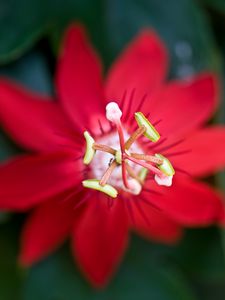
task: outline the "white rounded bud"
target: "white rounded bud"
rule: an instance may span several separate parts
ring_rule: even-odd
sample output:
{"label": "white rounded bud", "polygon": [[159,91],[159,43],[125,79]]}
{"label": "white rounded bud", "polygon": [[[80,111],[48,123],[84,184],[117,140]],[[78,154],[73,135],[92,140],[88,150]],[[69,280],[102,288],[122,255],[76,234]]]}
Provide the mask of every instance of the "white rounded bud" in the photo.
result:
{"label": "white rounded bud", "polygon": [[128,189],[124,187],[122,188],[126,191],[130,192],[130,193],[135,195],[139,195],[142,189],[142,187],[140,183],[135,179],[133,178],[129,178],[128,181],[129,189]]}
{"label": "white rounded bud", "polygon": [[122,115],[122,111],[120,109],[117,103],[115,102],[111,102],[106,105],[106,117],[109,121],[114,122],[114,123],[119,121]]}
{"label": "white rounded bud", "polygon": [[167,175],[163,176],[155,175],[155,177],[154,177],[157,184],[159,185],[168,186],[168,187],[172,185],[173,174],[172,176],[165,176]]}

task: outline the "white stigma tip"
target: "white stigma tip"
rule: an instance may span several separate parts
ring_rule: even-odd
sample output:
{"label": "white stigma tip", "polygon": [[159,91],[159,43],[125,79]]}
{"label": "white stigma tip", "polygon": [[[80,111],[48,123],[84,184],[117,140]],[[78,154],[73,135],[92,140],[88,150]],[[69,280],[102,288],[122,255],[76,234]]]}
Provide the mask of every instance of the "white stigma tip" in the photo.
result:
{"label": "white stigma tip", "polygon": [[166,187],[168,187],[172,185],[173,174],[172,176],[163,176],[155,175],[155,180],[158,185],[168,186]]}
{"label": "white stigma tip", "polygon": [[130,193],[135,195],[139,195],[142,189],[142,187],[140,183],[135,179],[131,178],[132,179],[128,179],[128,181],[129,189],[128,189],[124,187],[122,188],[126,191],[130,192]]}
{"label": "white stigma tip", "polygon": [[122,115],[122,112],[119,107],[117,103],[115,102],[111,102],[106,105],[106,118],[110,121],[114,123],[119,121]]}

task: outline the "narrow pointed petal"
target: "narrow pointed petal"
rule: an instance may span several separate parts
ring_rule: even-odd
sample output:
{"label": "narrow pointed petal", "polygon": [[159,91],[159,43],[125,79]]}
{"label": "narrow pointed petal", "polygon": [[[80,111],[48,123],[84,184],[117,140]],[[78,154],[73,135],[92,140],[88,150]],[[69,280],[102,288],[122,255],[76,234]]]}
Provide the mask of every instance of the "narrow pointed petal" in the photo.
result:
{"label": "narrow pointed petal", "polygon": [[57,194],[62,193],[81,182],[81,165],[79,162],[75,162],[71,157],[60,153],[52,153],[54,154],[32,155],[22,156],[22,157],[12,160],[1,165],[0,172],[0,209],[10,210],[12,209],[22,211],[28,209],[41,202],[49,199]]}
{"label": "narrow pointed petal", "polygon": [[67,31],[64,40],[60,58],[59,60],[56,81],[59,97],[66,111],[76,125],[83,129],[86,126],[94,126],[100,115],[105,113],[103,104],[103,91],[101,75],[101,67],[100,62],[90,44],[83,28],[78,25],[71,25]]}
{"label": "narrow pointed petal", "polygon": [[185,151],[186,149],[190,149],[191,151],[184,154],[175,156],[171,160],[174,165],[184,170],[194,176],[205,176],[222,169],[225,165],[225,127],[213,126],[211,127],[205,128],[194,132],[187,137],[183,143],[171,150],[175,152]]}
{"label": "narrow pointed petal", "polygon": [[136,109],[141,98],[147,93],[151,96],[152,93],[160,87],[165,78],[167,70],[167,53],[163,43],[154,31],[150,30],[144,30],[138,35],[122,53],[120,57],[115,62],[108,75],[106,83],[106,91],[107,99],[117,101],[119,104],[125,91],[127,91],[127,97],[128,99],[132,90],[136,88],[134,105],[131,108],[131,102],[126,104],[125,110],[129,110],[131,115]]}
{"label": "narrow pointed petal", "polygon": [[[62,244],[69,234],[71,230],[77,212],[73,208],[75,202],[69,201],[62,201],[57,195],[55,199],[46,203],[42,204],[31,214],[26,222],[22,232],[21,243],[20,257],[19,259],[22,265],[28,266],[38,261],[43,258]],[[68,196],[71,191],[66,195],[65,193],[64,197],[68,197]]]}
{"label": "narrow pointed petal", "polygon": [[150,117],[153,121],[162,120],[156,128],[162,136],[170,136],[177,135],[175,136],[183,135],[198,127],[208,120],[212,115],[214,113],[217,106],[219,94],[218,83],[216,76],[210,73],[206,73],[197,76],[189,80],[180,82],[181,81],[175,81],[166,85],[153,97],[151,102],[145,102],[144,111],[150,112]]}
{"label": "narrow pointed petal", "polygon": [[169,218],[165,214],[165,213],[151,206],[151,202],[137,197],[131,201],[133,208],[135,224],[131,221],[132,226],[136,232],[143,236],[155,241],[170,244],[177,242],[181,238],[182,234],[182,229],[180,225]]}
{"label": "narrow pointed petal", "polygon": [[63,134],[68,127],[68,123],[63,113],[60,108],[60,106],[49,97],[41,95],[39,95],[25,89],[14,82],[6,79],[0,78],[0,122],[9,134],[22,146],[29,149],[37,151],[48,151],[59,144],[60,139],[56,132],[60,132]]}
{"label": "narrow pointed petal", "polygon": [[97,198],[89,198],[90,203],[88,208],[78,225],[74,230],[73,243],[74,256],[75,256],[81,269],[89,281],[96,287],[104,286],[109,280],[114,272],[123,255],[127,245],[128,231],[128,224],[122,201],[116,199],[112,207],[110,209],[107,205],[107,198],[105,197]]}
{"label": "narrow pointed petal", "polygon": [[222,198],[220,194],[215,191],[207,185],[203,183],[192,181],[186,178],[175,176],[173,184],[171,187],[167,188],[160,187],[153,183],[151,187],[154,190],[159,191],[161,195],[154,194],[150,194],[147,192],[143,192],[142,196],[150,201],[155,205],[159,207],[167,216],[179,223],[185,226],[201,226],[215,224],[221,221],[222,216],[224,216],[224,206]]}

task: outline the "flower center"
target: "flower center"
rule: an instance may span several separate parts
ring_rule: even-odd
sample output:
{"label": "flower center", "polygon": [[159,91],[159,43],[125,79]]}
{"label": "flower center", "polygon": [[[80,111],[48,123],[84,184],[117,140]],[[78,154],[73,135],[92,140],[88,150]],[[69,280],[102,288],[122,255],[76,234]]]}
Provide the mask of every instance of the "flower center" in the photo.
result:
{"label": "flower center", "polygon": [[[107,183],[119,189],[124,189],[124,186],[122,178],[122,172],[121,159],[122,161],[120,146],[119,137],[117,132],[113,132],[97,140],[96,139],[96,144],[107,145],[117,151],[115,155],[108,152],[102,151],[97,151],[90,165],[94,178],[98,178],[101,179],[106,170],[112,165],[113,171],[108,178]],[[135,141],[128,151],[141,154],[142,150],[136,141]],[[140,165],[130,162],[129,165],[137,175],[142,168]],[[125,139],[130,138],[126,130],[123,130]],[[112,164],[115,159],[116,161],[115,168],[113,168]]]}
{"label": "flower center", "polygon": [[156,182],[160,185],[170,186],[172,183],[172,179],[175,172],[169,160],[160,154],[151,155],[142,153],[142,150],[137,141],[142,136],[144,136],[154,143],[160,139],[160,135],[146,117],[140,112],[135,112],[135,118],[139,127],[130,137],[122,125],[121,120],[122,112],[115,102],[110,102],[106,107],[106,117],[116,128],[115,132],[109,134],[95,141],[93,137],[86,131],[83,133],[86,140],[86,150],[83,163],[90,166],[94,179],[87,179],[82,182],[84,187],[94,189],[104,193],[114,198],[118,196],[118,189],[137,195],[141,192],[145,180],[148,173],[153,174]]}

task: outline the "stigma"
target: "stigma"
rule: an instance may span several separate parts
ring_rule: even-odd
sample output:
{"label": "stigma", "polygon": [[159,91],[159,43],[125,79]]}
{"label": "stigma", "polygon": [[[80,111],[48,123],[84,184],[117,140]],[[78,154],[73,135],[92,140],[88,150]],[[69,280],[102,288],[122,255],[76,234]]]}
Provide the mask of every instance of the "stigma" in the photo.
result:
{"label": "stigma", "polygon": [[103,193],[115,199],[120,192],[136,195],[140,194],[145,183],[146,178],[150,174],[158,185],[171,186],[175,171],[170,161],[160,153],[144,153],[138,143],[138,139],[145,138],[149,140],[149,143],[155,143],[160,140],[160,135],[154,126],[150,122],[142,112],[135,112],[134,119],[137,124],[137,128],[130,136],[121,121],[122,114],[121,110],[116,102],[109,102],[106,106],[106,118],[115,129],[115,131],[100,138],[98,136],[96,139],[87,131],[83,132],[86,143],[86,147],[83,162],[86,165],[90,165],[91,174],[93,177],[89,179],[85,179],[82,183],[85,188],[93,189]]}

